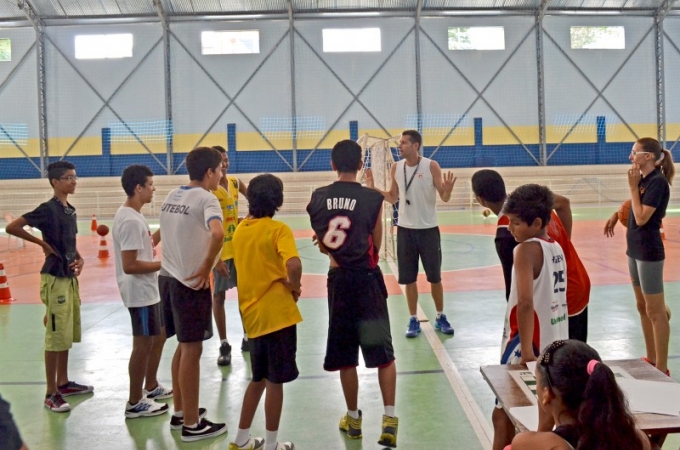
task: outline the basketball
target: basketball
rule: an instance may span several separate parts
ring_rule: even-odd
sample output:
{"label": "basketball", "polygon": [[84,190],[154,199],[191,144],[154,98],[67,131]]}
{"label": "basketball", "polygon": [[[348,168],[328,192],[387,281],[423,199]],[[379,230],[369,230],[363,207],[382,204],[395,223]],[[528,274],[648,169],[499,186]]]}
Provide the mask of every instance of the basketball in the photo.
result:
{"label": "basketball", "polygon": [[96,230],[97,234],[103,237],[104,236],[106,236],[109,232],[109,227],[106,225],[102,224],[98,226]]}
{"label": "basketball", "polygon": [[482,213],[482,214],[485,218],[489,217],[489,216],[491,212],[489,209],[484,209]]}
{"label": "basketball", "polygon": [[628,217],[631,205],[631,200],[629,199],[625,201],[624,201],[619,208],[618,213],[618,218],[621,224],[625,227],[627,227]]}

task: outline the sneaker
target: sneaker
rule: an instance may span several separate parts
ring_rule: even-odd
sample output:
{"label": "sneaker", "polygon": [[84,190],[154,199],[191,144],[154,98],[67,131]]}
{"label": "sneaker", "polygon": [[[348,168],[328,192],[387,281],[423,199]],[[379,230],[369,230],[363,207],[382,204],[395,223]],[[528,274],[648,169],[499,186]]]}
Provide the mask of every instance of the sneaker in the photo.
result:
{"label": "sneaker", "polygon": [[255,438],[249,437],[248,441],[244,445],[240,446],[233,442],[229,444],[228,450],[261,450],[264,448],[265,440],[262,438]]}
{"label": "sneaker", "polygon": [[296,447],[295,446],[292,442],[285,442],[283,443],[277,443],[276,450],[295,450]]}
{"label": "sneaker", "polygon": [[[184,418],[182,417],[178,417],[173,414],[171,417],[170,426],[171,430],[181,430],[184,424]],[[205,408],[199,408],[199,420],[203,419],[206,415],[207,411]]]}
{"label": "sneaker", "polygon": [[382,424],[382,433],[378,442],[378,444],[388,447],[397,447],[398,417],[392,417],[383,415]]}
{"label": "sneaker", "polygon": [[169,409],[167,404],[156,403],[154,400],[150,398],[143,397],[136,405],[132,405],[127,401],[125,412],[125,417],[132,419],[142,417],[150,417],[160,415],[166,413]]}
{"label": "sneaker", "polygon": [[418,336],[418,335],[421,331],[420,323],[417,318],[411,317],[409,323],[408,328],[405,334],[406,338],[414,338]]}
{"label": "sneaker", "polygon": [[222,342],[219,350],[220,354],[217,361],[218,366],[227,366],[231,364],[231,347],[227,342]]}
{"label": "sneaker", "polygon": [[168,399],[173,397],[173,390],[166,387],[159,382],[156,387],[156,388],[150,391],[143,389],[144,396],[149,399],[158,400]]}
{"label": "sneaker", "polygon": [[70,411],[71,408],[69,403],[64,400],[60,392],[56,392],[45,397],[44,406],[54,412],[65,412]]}
{"label": "sneaker", "polygon": [[445,314],[441,314],[439,318],[435,320],[435,329],[438,330],[444,334],[448,335],[452,335],[454,334],[454,330],[449,323]]}
{"label": "sneaker", "polygon": [[362,413],[359,409],[359,419],[352,418],[347,412],[341,419],[339,425],[339,430],[346,432],[348,437],[352,439],[360,439],[362,436],[361,425],[362,427]]}
{"label": "sneaker", "polygon": [[57,388],[63,397],[74,395],[78,395],[90,393],[94,390],[93,386],[83,385],[77,383],[69,380],[69,382]]}
{"label": "sneaker", "polygon": [[185,442],[191,442],[214,437],[227,433],[227,426],[223,423],[214,423],[204,418],[199,420],[199,422],[196,428],[190,428],[186,426],[182,426],[182,431],[181,440]]}
{"label": "sneaker", "polygon": [[250,352],[250,341],[247,339],[243,338],[242,340],[241,347],[241,351],[244,352]]}

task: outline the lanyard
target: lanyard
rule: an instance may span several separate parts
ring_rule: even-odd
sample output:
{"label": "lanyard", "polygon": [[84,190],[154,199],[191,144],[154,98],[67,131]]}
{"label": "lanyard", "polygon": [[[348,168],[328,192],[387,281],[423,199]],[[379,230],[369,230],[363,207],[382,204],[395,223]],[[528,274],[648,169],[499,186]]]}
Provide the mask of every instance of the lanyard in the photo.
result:
{"label": "lanyard", "polygon": [[[406,161],[404,162],[403,171],[404,176],[405,190],[404,194],[406,195],[415,177],[418,168],[422,158],[420,157],[419,157],[417,165],[416,165],[413,173],[409,180],[407,182],[406,169]],[[410,205],[410,202],[407,198],[406,201],[407,205]]]}

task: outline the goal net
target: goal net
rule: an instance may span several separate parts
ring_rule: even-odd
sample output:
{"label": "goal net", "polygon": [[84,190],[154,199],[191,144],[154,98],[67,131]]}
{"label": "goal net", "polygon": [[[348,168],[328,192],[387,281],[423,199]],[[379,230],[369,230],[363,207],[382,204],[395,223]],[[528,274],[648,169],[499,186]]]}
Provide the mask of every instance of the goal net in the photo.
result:
{"label": "goal net", "polygon": [[[358,142],[362,149],[362,155],[364,163],[361,175],[361,182],[365,183],[365,170],[371,169],[374,181],[374,185],[379,189],[385,191],[389,190],[391,183],[391,167],[394,162],[393,150],[398,146],[398,142],[399,136],[387,138],[377,138],[365,134],[359,138]],[[383,213],[383,241],[380,253],[380,257],[384,259],[396,259],[395,242],[395,232],[393,224],[393,207],[389,202],[384,202]]]}

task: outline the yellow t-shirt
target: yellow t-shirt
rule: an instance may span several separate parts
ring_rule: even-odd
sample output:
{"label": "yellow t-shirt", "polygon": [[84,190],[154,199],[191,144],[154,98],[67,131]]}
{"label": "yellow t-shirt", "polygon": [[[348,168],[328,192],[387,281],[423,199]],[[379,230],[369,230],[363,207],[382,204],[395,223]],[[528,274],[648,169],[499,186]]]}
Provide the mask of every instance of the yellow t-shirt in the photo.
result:
{"label": "yellow t-shirt", "polygon": [[235,177],[227,177],[229,189],[218,186],[217,190],[212,192],[218,199],[223,216],[223,225],[224,237],[222,249],[220,256],[221,261],[234,258],[232,242],[233,237],[238,221],[238,179]]}
{"label": "yellow t-shirt", "polygon": [[244,219],[235,232],[233,241],[234,261],[238,275],[238,299],[245,329],[249,337],[256,338],[289,327],[302,321],[301,315],[290,291],[278,280],[287,278],[286,262],[293,257],[299,257],[291,229],[284,223],[268,218]]}

